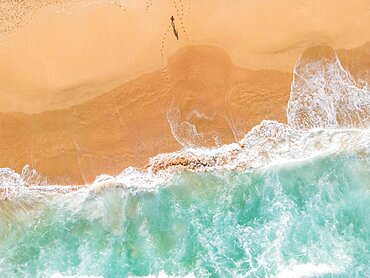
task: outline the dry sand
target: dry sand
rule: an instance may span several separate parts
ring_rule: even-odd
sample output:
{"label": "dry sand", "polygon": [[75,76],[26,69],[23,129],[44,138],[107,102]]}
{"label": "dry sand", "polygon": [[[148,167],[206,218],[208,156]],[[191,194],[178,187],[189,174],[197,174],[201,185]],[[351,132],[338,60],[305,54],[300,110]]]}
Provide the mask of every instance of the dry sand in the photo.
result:
{"label": "dry sand", "polygon": [[[222,1],[95,1],[91,0],[69,1],[46,0],[42,5],[37,1],[4,1],[0,2],[1,19],[0,33],[0,167],[11,167],[19,172],[25,164],[29,164],[54,183],[68,184],[91,182],[98,173],[116,174],[129,165],[143,167],[150,157],[161,152],[175,151],[184,146],[215,146],[238,140],[252,127],[264,119],[286,120],[285,111],[289,95],[293,67],[301,52],[313,46],[324,44],[336,48],[342,62],[356,78],[369,81],[370,29],[370,1],[288,1],[284,0]],[[169,19],[173,15],[181,38],[177,41],[172,32]],[[321,51],[315,47],[311,54],[313,58]]]}

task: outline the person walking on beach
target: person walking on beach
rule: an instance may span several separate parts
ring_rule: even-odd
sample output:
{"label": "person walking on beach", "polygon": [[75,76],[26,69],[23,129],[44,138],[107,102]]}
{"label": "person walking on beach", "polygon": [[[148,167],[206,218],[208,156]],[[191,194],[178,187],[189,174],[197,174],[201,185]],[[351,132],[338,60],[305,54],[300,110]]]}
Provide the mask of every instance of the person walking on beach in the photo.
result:
{"label": "person walking on beach", "polygon": [[178,41],[179,39],[178,33],[174,22],[174,18],[172,15],[170,19],[171,21],[171,25],[173,29],[174,34],[176,37]]}

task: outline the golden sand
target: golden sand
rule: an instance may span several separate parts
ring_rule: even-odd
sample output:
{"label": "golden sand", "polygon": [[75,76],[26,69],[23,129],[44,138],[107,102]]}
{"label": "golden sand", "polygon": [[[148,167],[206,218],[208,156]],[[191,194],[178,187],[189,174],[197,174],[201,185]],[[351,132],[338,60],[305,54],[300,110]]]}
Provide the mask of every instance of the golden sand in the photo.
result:
{"label": "golden sand", "polygon": [[[325,44],[335,48],[342,63],[357,79],[370,81],[369,75],[370,29],[370,1],[309,1],[219,1],[118,1],[114,3],[94,1],[67,1],[47,1],[47,5],[39,6],[37,2],[11,9],[1,2],[0,10],[12,19],[1,23],[0,53],[0,167],[10,167],[19,172],[27,163],[47,177],[51,183],[69,184],[91,182],[99,173],[116,174],[128,166],[143,167],[154,154],[178,150],[184,146],[217,146],[241,139],[247,131],[264,119],[273,119],[284,122],[294,64],[304,50],[314,58],[326,47],[312,47]],[[180,39],[176,39],[171,29],[170,18],[173,14]]]}

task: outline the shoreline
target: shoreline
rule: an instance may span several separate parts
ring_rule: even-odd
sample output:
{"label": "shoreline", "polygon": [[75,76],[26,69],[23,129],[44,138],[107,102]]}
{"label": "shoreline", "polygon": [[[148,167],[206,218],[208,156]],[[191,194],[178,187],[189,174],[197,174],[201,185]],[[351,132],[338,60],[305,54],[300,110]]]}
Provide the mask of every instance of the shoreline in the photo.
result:
{"label": "shoreline", "polygon": [[[161,71],[156,71],[130,81],[113,90],[84,103],[70,108],[29,115],[18,113],[0,113],[0,129],[1,146],[0,167],[9,167],[19,172],[27,164],[36,169],[52,183],[59,184],[82,184],[91,183],[101,173],[116,175],[123,169],[130,166],[144,168],[149,159],[160,153],[167,153],[181,149],[188,142],[190,147],[216,147],[238,141],[252,128],[265,119],[271,119],[286,123],[286,108],[290,95],[292,74],[272,71],[253,71],[236,67],[223,50],[209,46],[185,47],[170,58],[166,78]],[[369,82],[363,78],[367,66],[366,59],[362,60],[364,64],[354,63],[369,49],[370,44],[366,44],[362,48],[348,52],[338,51],[339,59],[345,61],[355,81],[360,79]],[[319,55],[332,55],[324,46],[308,50],[305,57],[322,57]],[[168,110],[174,103],[176,110]],[[188,57],[197,57],[195,62]],[[199,72],[194,76],[191,72]],[[170,80],[169,84],[163,80]]]}
{"label": "shoreline", "polygon": [[[156,189],[160,185],[165,183],[175,175],[186,171],[195,173],[230,172],[240,172],[295,163],[331,155],[335,155],[345,152],[356,154],[366,159],[370,159],[370,146],[366,144],[370,129],[356,129],[351,128],[343,129],[316,129],[307,131],[295,130],[284,124],[273,121],[264,121],[254,128],[239,142],[212,149],[203,148],[199,149],[184,149],[176,152],[159,154],[151,158],[149,164],[143,169],[128,167],[115,177],[105,174],[98,175],[93,183],[82,185],[64,185],[48,184],[38,185],[26,184],[0,187],[0,195],[3,200],[13,200],[17,193],[38,192],[55,194],[65,194],[82,190],[89,195],[95,195],[106,188],[115,187],[143,191]],[[264,137],[266,129],[276,129],[278,137]],[[22,181],[21,175],[13,172]],[[258,140],[259,145],[252,145]]]}
{"label": "shoreline", "polygon": [[[226,5],[221,1],[209,3],[159,1],[146,8],[144,1],[127,2],[127,6],[105,3],[89,5],[80,9],[74,6],[64,11],[57,9],[72,2],[55,0],[61,5],[37,9],[25,26],[21,25],[5,40],[0,40],[0,167],[10,167],[19,173],[26,164],[36,169],[52,183],[63,184],[89,184],[101,173],[116,175],[129,166],[143,168],[151,157],[161,153],[173,152],[185,147],[202,147],[215,148],[241,140],[246,133],[263,120],[274,120],[287,123],[286,113],[293,76],[293,67],[300,54],[308,49],[312,59],[326,55],[322,44],[334,46],[337,55],[359,86],[370,82],[369,67],[370,32],[366,24],[369,20],[364,13],[367,3],[361,1],[350,9],[358,12],[355,23],[352,15],[343,16],[342,10],[348,10],[348,2],[338,1],[335,10],[327,3],[314,2],[306,7],[295,1],[289,4],[280,0],[266,10],[264,4],[253,2]],[[168,27],[170,15],[174,16],[180,39],[176,40]],[[17,18],[17,9],[5,10],[5,14]],[[318,33],[318,26],[326,26]],[[265,22],[266,14],[271,19]],[[246,15],[234,17],[242,12]],[[230,26],[230,17],[234,20]]]}
{"label": "shoreline", "polygon": [[[168,73],[171,88],[160,70],[152,72],[122,85],[108,93],[98,96],[91,100],[68,109],[56,110],[32,115],[0,113],[2,148],[0,159],[0,167],[10,167],[20,172],[24,165],[28,164],[55,183],[87,183],[93,181],[97,175],[103,172],[110,174],[117,174],[127,166],[144,167],[149,158],[159,153],[175,151],[182,147],[174,138],[168,119],[168,109],[174,102],[180,113],[176,117],[178,124],[177,134],[185,140],[191,139],[183,123],[188,122],[196,125],[202,139],[195,142],[196,146],[215,147],[219,144],[226,144],[235,141],[234,133],[225,117],[229,116],[240,129],[239,133],[244,133],[265,118],[273,118],[285,122],[285,106],[289,97],[290,74],[271,71],[253,71],[239,68],[232,64],[224,51],[211,46],[187,47],[169,59]],[[239,112],[253,97],[258,97],[260,108],[250,111]],[[275,97],[257,96],[261,89],[273,91]],[[194,56],[198,57],[193,64],[183,62]],[[247,92],[248,99],[240,101],[239,97]],[[202,99],[198,99],[198,92],[202,92]],[[192,75],[193,71],[200,72],[197,76]],[[225,101],[225,93],[229,91],[229,96]],[[273,107],[275,101],[282,104]],[[255,88],[251,92],[249,83]],[[213,140],[217,133],[218,141]],[[239,119],[248,121],[238,123]],[[265,79],[268,72],[270,79]],[[212,104],[204,107],[205,103]],[[63,181],[64,174],[67,179]]]}

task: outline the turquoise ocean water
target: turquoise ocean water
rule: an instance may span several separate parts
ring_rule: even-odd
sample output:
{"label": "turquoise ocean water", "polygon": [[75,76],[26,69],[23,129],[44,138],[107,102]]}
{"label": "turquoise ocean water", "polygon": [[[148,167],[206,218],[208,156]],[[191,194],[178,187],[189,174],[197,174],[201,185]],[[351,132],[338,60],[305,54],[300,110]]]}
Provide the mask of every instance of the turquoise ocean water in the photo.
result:
{"label": "turquoise ocean water", "polygon": [[180,173],[155,190],[141,192],[117,188],[108,188],[91,197],[82,198],[77,192],[65,196],[48,194],[24,195],[16,202],[5,201],[0,203],[0,269],[3,277],[47,277],[57,273],[65,275],[88,275],[114,277],[158,275],[162,270],[168,275],[182,276],[190,273],[200,277],[234,277],[238,276],[265,277],[298,277],[305,273],[315,277],[360,277],[370,273],[370,163],[368,158],[359,154],[337,153],[301,161],[270,166],[255,170],[237,172]]}

